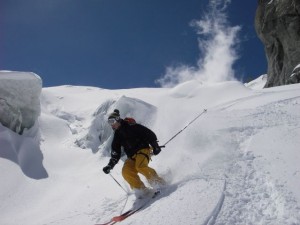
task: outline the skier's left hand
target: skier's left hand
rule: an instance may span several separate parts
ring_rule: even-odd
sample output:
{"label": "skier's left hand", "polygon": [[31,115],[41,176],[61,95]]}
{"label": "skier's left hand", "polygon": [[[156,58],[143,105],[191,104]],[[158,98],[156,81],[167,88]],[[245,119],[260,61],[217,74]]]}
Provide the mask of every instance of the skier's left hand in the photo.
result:
{"label": "skier's left hand", "polygon": [[153,153],[154,155],[158,155],[161,151],[161,149],[158,145],[157,147],[153,148]]}

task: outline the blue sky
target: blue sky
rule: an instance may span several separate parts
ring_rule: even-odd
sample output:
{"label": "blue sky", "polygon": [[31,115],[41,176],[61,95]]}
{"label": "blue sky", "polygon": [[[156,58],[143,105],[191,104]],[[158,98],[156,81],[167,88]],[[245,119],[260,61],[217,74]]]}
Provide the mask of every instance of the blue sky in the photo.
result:
{"label": "blue sky", "polygon": [[[168,67],[174,68],[184,65],[194,67],[204,56],[200,50],[198,41],[209,37],[197,34],[197,28],[190,25],[192,21],[200,21],[208,10],[209,0],[86,0],[1,0],[0,5],[0,70],[29,71],[35,72],[42,77],[44,86],[73,85],[95,86],[103,88],[116,89],[142,87],[157,87],[161,84],[154,82],[165,75]],[[254,19],[257,1],[249,1],[232,0],[223,13],[228,16],[226,26],[240,26],[234,50],[239,57],[233,64],[236,78],[245,80],[257,77],[267,72],[267,66],[263,46],[256,35],[254,27]],[[214,0],[221,2],[228,2],[228,0]]]}

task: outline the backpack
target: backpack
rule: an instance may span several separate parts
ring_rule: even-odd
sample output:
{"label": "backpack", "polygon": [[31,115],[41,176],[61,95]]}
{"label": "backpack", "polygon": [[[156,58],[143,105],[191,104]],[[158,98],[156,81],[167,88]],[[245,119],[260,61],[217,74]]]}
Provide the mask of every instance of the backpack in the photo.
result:
{"label": "backpack", "polygon": [[130,125],[135,125],[136,123],[135,119],[131,117],[125,117],[127,118],[122,119]]}

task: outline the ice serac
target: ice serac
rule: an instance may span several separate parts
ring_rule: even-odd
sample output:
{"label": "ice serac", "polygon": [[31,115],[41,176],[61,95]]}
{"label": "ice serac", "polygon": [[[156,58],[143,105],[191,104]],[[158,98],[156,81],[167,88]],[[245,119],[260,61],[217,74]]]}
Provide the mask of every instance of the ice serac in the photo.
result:
{"label": "ice serac", "polygon": [[258,0],[258,7],[256,12],[255,25],[257,33],[265,47],[265,51],[268,63],[268,78],[265,87],[271,87],[300,82],[300,73],[296,73],[295,68],[300,62],[300,0]]}
{"label": "ice serac", "polygon": [[99,149],[99,144],[104,151],[102,152],[110,152],[110,147],[112,139],[112,131],[111,127],[107,124],[107,118],[109,113],[113,112],[114,109],[119,109],[120,111],[121,118],[129,117],[133,117],[137,122],[146,126],[151,127],[155,119],[156,113],[156,107],[150,104],[139,99],[122,96],[116,99],[110,99],[101,104],[93,114],[93,119],[86,132],[82,132],[76,142],[77,145],[82,148],[90,148],[93,152],[97,152]]}
{"label": "ice serac", "polygon": [[32,127],[40,114],[40,96],[42,88],[42,82],[41,78],[37,75],[33,73],[29,72],[22,72],[0,71],[0,112],[1,116],[0,119],[0,123],[4,126],[9,128],[17,133],[22,133],[25,128],[29,129]]}

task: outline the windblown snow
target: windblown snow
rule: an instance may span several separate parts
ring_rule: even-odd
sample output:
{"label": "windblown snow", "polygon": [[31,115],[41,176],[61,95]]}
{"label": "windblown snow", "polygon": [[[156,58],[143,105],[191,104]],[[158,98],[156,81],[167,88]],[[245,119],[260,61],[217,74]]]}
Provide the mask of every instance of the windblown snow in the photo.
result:
{"label": "windblown snow", "polygon": [[[63,86],[42,89],[41,98],[41,114],[34,126],[21,135],[17,134],[0,124],[0,175],[1,179],[0,192],[0,225],[75,225],[104,223],[129,208],[132,201],[132,195],[126,196],[125,191],[120,188],[110,176],[103,173],[102,169],[108,162],[112,131],[106,122],[107,114],[116,108],[120,110],[122,117],[131,116],[157,133],[161,146],[207,108],[206,112],[168,144],[158,156],[153,157],[150,165],[155,168],[169,183],[157,200],[138,213],[123,221],[122,224],[148,225],[185,224],[194,225],[205,224],[270,224],[274,225],[289,224],[300,224],[300,156],[299,152],[300,140],[300,84],[264,89],[251,89],[236,81],[211,84],[189,81],[173,88],[147,88],[116,90],[110,90],[93,87]],[[121,175],[121,160],[111,173],[129,192],[128,187]]]}

